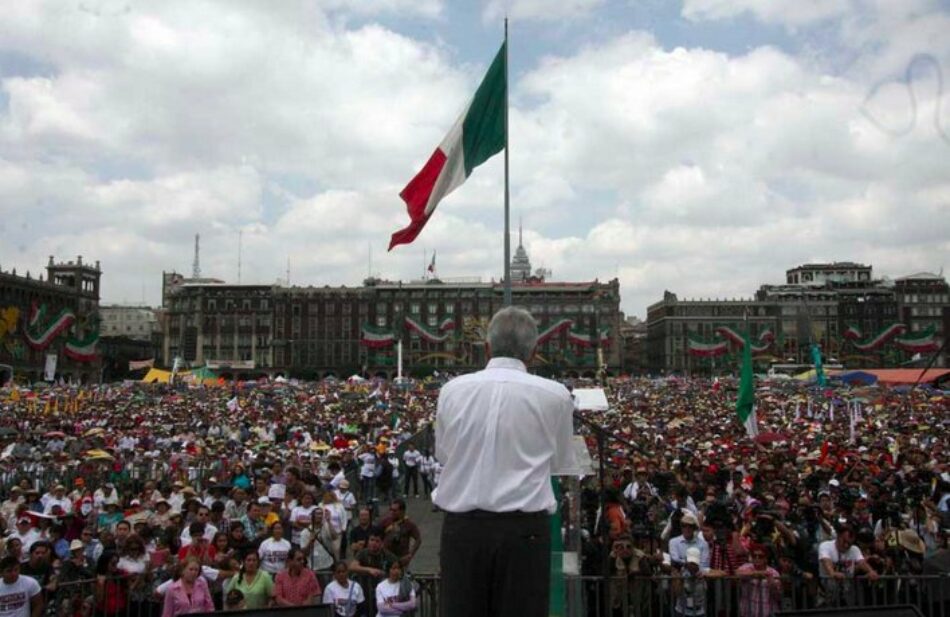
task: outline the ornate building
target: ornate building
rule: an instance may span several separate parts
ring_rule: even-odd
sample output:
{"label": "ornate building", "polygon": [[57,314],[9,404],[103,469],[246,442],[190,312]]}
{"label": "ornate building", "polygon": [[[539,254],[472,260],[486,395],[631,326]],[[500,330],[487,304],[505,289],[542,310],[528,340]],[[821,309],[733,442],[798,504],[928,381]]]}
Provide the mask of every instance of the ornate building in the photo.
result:
{"label": "ornate building", "polygon": [[[406,373],[464,372],[485,366],[484,338],[489,318],[504,304],[502,283],[446,282],[437,279],[407,283],[368,279],[361,287],[304,287],[229,285],[216,281],[194,281],[173,273],[165,275],[162,364],[170,367],[177,356],[192,366],[207,365],[231,372],[236,378],[263,374],[313,378],[332,374],[342,378],[354,373],[393,376],[396,372],[397,341],[402,341]],[[513,302],[530,310],[538,321],[542,334],[536,368],[543,373],[593,374],[601,364],[614,373],[620,369],[619,281],[572,283],[532,281],[513,284]]]}
{"label": "ornate building", "polygon": [[532,274],[530,261],[527,253],[523,245],[522,228],[519,222],[519,242],[514,255],[510,266],[510,270],[512,281],[516,283],[522,283],[527,281],[531,278]]}
{"label": "ornate building", "polygon": [[[950,323],[950,306],[947,283],[942,276],[924,273],[894,280],[873,279],[871,266],[844,262],[827,264],[808,264],[787,270],[785,284],[761,286],[751,300],[679,300],[675,294],[666,291],[662,300],[648,307],[647,366],[653,373],[682,372],[711,374],[734,371],[743,342],[742,334],[748,323],[758,370],[765,370],[772,364],[807,365],[811,363],[810,347],[817,344],[828,362],[841,363],[850,368],[908,366],[924,354],[936,352],[941,346]],[[936,359],[935,366],[945,366],[946,358],[944,353]]]}
{"label": "ornate building", "polygon": [[[86,383],[99,382],[101,361],[98,350],[99,332],[98,308],[101,272],[98,261],[92,266],[84,264],[81,256],[75,261],[56,263],[51,255],[46,268],[46,277],[33,278],[28,271],[25,276],[17,275],[16,270],[0,271],[0,365],[11,367],[15,379],[32,382],[42,380],[47,367],[51,368],[55,379]],[[8,379],[9,375],[0,375],[0,381]]]}

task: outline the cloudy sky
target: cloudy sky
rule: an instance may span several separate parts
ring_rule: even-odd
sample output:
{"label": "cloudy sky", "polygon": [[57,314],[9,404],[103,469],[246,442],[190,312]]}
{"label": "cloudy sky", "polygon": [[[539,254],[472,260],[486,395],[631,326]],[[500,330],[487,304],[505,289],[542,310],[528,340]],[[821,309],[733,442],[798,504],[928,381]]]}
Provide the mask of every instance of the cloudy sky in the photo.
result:
{"label": "cloudy sky", "polygon": [[243,0],[75,0],[19,0],[5,4],[0,27],[0,268],[38,271],[50,256],[102,261],[104,302],[159,302],[161,270],[191,271],[194,233],[201,233],[202,273],[236,281],[238,233],[243,233],[243,282],[275,282],[291,263],[291,280],[298,284],[358,284],[369,270],[389,279],[420,277],[424,251],[436,251],[439,275],[499,278],[502,270],[502,158],[490,160],[442,204],[416,243],[385,253],[390,234],[408,221],[398,193],[437,145],[465,105],[502,40],[502,17],[510,16],[511,180],[513,223],[523,217],[525,244],[534,265],[551,268],[556,280],[620,279],[624,311],[639,316],[668,289],[684,297],[749,296],[760,282],[782,282],[786,268],[814,260],[856,260],[892,277],[950,266],[950,11],[947,0]]}

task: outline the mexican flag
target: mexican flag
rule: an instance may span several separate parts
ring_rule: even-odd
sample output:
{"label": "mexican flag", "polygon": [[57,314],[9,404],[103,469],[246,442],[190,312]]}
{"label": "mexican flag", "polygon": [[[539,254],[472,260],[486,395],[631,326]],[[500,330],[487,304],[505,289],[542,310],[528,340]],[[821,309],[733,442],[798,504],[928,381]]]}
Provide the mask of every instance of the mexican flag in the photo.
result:
{"label": "mexican flag", "polygon": [[406,204],[411,223],[392,235],[389,250],[398,245],[412,243],[424,227],[441,200],[458,187],[470,176],[473,170],[506,147],[507,141],[505,126],[507,69],[506,64],[506,48],[504,43],[491,64],[474,97],[423,167],[401,192],[400,196]]}
{"label": "mexican flag", "polygon": [[754,405],[754,384],[751,343],[746,331],[742,353],[742,364],[740,378],[740,384],[736,404],[736,412],[740,421],[744,426],[748,436],[753,437],[758,435],[757,423]]}
{"label": "mexican flag", "polygon": [[726,341],[706,342],[691,334],[688,334],[688,354],[699,357],[715,357],[727,353],[729,343]]}
{"label": "mexican flag", "polygon": [[392,346],[395,342],[395,337],[394,332],[366,324],[362,326],[360,344],[370,348],[383,348]]}
{"label": "mexican flag", "polygon": [[932,325],[918,333],[899,336],[894,339],[894,344],[908,352],[917,353],[925,353],[937,351],[940,346],[935,339],[936,327]]}

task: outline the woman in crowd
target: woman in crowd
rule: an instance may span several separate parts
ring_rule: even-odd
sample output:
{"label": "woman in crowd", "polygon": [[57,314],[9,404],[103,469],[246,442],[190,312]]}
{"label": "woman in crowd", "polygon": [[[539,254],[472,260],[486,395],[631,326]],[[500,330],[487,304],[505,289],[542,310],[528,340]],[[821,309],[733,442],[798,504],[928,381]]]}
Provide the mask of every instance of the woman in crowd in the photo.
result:
{"label": "woman in crowd", "polygon": [[403,568],[397,559],[390,566],[387,578],[377,584],[375,594],[377,610],[377,617],[390,617],[396,615],[402,615],[416,609],[416,593],[410,580],[404,576]]}
{"label": "woman in crowd", "polygon": [[309,526],[312,516],[313,510],[318,507],[315,503],[315,498],[312,492],[308,491],[304,491],[300,498],[300,503],[291,510],[290,517],[290,521],[292,529],[291,542],[296,546],[300,546],[300,535],[302,530]]}
{"label": "woman in crowd", "polygon": [[285,567],[288,555],[292,547],[290,542],[283,538],[283,533],[284,529],[283,524],[278,521],[272,524],[269,530],[270,536],[261,543],[258,549],[258,553],[261,559],[261,567],[269,574],[273,577]]}
{"label": "woman in crowd", "polygon": [[101,617],[116,617],[125,612],[128,606],[128,598],[125,579],[121,577],[121,572],[118,567],[120,557],[115,551],[104,551],[97,562],[96,573],[96,614]]}
{"label": "woman in crowd", "polygon": [[333,567],[333,579],[327,586],[323,594],[323,603],[332,605],[335,615],[339,617],[352,617],[362,610],[365,599],[363,590],[357,582],[349,579],[349,571],[348,564],[344,561],[337,561]]}
{"label": "woman in crowd", "polygon": [[324,518],[329,525],[330,533],[331,552],[335,560],[341,557],[341,550],[342,540],[345,530],[347,515],[345,508],[338,499],[335,492],[331,490],[324,491],[321,507],[324,511]]}
{"label": "woman in crowd", "polygon": [[313,512],[310,526],[302,531],[301,538],[301,546],[309,558],[310,567],[316,572],[328,571],[335,561],[332,551],[332,533],[329,522],[325,518],[323,509],[318,507]]}
{"label": "woman in crowd", "polygon": [[180,566],[180,575],[165,591],[162,617],[176,617],[183,614],[213,612],[215,608],[207,582],[201,575],[202,565],[196,557],[188,557]]}
{"label": "woman in crowd", "polygon": [[236,590],[243,594],[243,601],[245,609],[261,609],[269,607],[272,603],[273,589],[273,582],[270,574],[260,568],[261,561],[257,553],[252,551],[247,553],[243,561],[242,566],[237,575],[231,578],[224,588],[227,593]]}
{"label": "woman in crowd", "polygon": [[306,563],[307,559],[304,551],[298,548],[292,548],[288,556],[286,568],[277,574],[274,585],[274,594],[275,604],[280,607],[312,605],[318,603],[321,593],[321,589],[312,570],[307,567]]}

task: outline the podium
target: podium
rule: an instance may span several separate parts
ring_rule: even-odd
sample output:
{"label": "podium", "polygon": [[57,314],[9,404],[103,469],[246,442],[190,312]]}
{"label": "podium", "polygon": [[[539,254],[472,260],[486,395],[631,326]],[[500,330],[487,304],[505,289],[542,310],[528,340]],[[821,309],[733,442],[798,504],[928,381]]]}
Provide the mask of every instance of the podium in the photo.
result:
{"label": "podium", "polygon": [[[572,443],[574,450],[574,466],[568,469],[559,470],[552,479],[552,485],[559,504],[558,510],[551,518],[551,583],[549,616],[554,617],[581,617],[584,612],[584,601],[580,574],[582,545],[581,482],[584,477],[595,474],[592,459],[583,436],[575,435]],[[598,411],[607,409],[607,399],[602,389],[574,390],[575,406],[577,410]]]}

